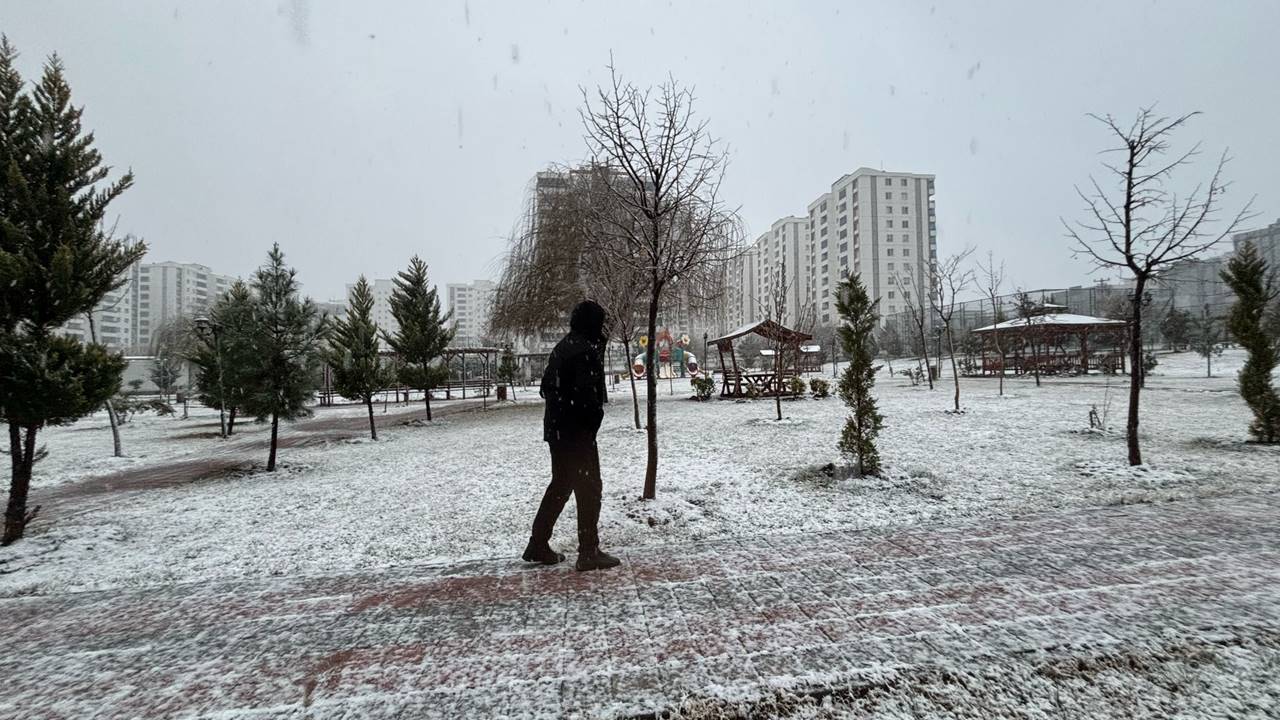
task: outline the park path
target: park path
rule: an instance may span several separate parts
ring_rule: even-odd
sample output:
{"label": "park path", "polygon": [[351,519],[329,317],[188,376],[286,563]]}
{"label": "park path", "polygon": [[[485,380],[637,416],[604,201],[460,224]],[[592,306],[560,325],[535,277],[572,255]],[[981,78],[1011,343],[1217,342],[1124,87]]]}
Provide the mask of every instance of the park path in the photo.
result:
{"label": "park path", "polygon": [[533,569],[507,559],[320,575],[0,599],[6,637],[0,652],[5,691],[0,697],[0,717],[80,718],[169,717],[247,718],[466,717],[644,717],[696,695],[754,697],[777,687],[818,688],[884,674],[885,669],[980,666],[1034,653],[1088,653],[1182,640],[1277,637],[1280,625],[1280,495],[1258,495],[1088,510],[949,526],[734,539],[621,552],[625,565],[614,571],[581,574],[566,566]]}
{"label": "park path", "polygon": [[[171,438],[173,442],[214,439],[212,443],[199,447],[198,453],[51,487],[33,489],[30,505],[42,505],[40,518],[47,521],[53,514],[62,515],[96,509],[125,493],[175,486],[217,478],[265,464],[269,443],[269,429],[250,425],[252,420],[237,420],[254,428],[250,433],[233,435],[225,441],[217,441],[219,422],[191,424],[191,431]],[[313,417],[293,423],[281,423],[277,443],[280,449],[365,437],[368,433],[368,416],[362,413],[331,414],[328,409],[321,409]],[[426,418],[422,404],[400,406],[387,414],[377,413],[376,418],[380,431]],[[483,400],[469,399],[433,402],[432,418],[441,418],[480,408]]]}

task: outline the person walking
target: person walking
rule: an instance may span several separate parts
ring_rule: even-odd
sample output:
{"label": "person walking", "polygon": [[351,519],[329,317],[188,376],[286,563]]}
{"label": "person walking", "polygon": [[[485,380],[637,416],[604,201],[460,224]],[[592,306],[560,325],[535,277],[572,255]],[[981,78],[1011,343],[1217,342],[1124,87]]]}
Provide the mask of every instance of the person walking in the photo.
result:
{"label": "person walking", "polygon": [[596,436],[603,418],[606,395],[603,360],[607,337],[605,330],[606,313],[599,304],[588,300],[580,303],[572,310],[569,333],[553,348],[541,381],[540,394],[545,400],[543,431],[550,450],[552,479],[545,492],[533,523],[531,537],[522,557],[525,561],[551,565],[565,560],[564,555],[552,549],[549,543],[556,522],[571,493],[576,499],[579,544],[576,570],[583,571],[612,568],[620,564],[621,560],[600,550],[597,526],[601,504],[602,484]]}

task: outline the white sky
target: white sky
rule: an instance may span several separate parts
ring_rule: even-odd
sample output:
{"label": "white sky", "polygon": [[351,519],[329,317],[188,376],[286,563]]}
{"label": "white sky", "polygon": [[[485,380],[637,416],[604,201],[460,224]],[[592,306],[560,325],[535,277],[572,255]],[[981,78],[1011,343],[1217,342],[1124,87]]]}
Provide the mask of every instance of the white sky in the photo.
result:
{"label": "white sky", "polygon": [[1181,137],[1188,144],[1201,139],[1210,155],[1231,147],[1232,208],[1256,194],[1257,226],[1280,218],[1277,69],[1280,65],[1280,2],[832,2],[828,3],[354,2],[0,0],[0,28],[23,53],[19,67],[33,80],[43,57],[57,50],[108,163],[135,170],[137,185],[115,204],[120,230],[147,238],[153,260],[195,261],[232,275],[248,274],[278,240],[311,295],[339,299],[356,276],[389,277],[419,252],[439,284],[494,276],[529,178],[546,164],[582,158],[579,87],[600,81],[611,50],[621,72],[644,85],[671,75],[698,90],[700,111],[733,152],[726,188],[753,238],[778,217],[799,213],[835,179],[862,165],[937,175],[940,254],[971,244],[1006,259],[1012,284],[1057,287],[1088,280],[1086,263],[1070,258],[1059,217],[1083,217],[1073,184],[1086,182],[1108,138],[1086,112],[1130,114],[1153,101],[1165,112],[1205,111]]}

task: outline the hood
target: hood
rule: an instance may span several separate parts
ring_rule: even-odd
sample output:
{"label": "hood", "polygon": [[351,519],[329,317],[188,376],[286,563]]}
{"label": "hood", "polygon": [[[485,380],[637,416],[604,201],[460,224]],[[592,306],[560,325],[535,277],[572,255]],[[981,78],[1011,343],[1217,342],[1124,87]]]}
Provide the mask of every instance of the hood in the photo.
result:
{"label": "hood", "polygon": [[593,301],[588,300],[579,303],[572,311],[569,324],[571,330],[597,342],[605,341],[604,332],[604,326],[606,318],[606,312],[600,305]]}

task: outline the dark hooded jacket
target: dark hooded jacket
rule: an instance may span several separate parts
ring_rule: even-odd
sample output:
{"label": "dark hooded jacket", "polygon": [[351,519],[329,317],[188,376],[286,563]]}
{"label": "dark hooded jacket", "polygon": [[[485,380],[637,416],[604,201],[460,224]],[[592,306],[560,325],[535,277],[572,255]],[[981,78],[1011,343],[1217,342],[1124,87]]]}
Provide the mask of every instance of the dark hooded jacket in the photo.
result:
{"label": "dark hooded jacket", "polygon": [[544,440],[548,442],[593,442],[602,421],[606,392],[603,365],[605,310],[595,302],[585,301],[576,306],[571,314],[570,331],[553,349],[541,381],[540,395],[545,399]]}

